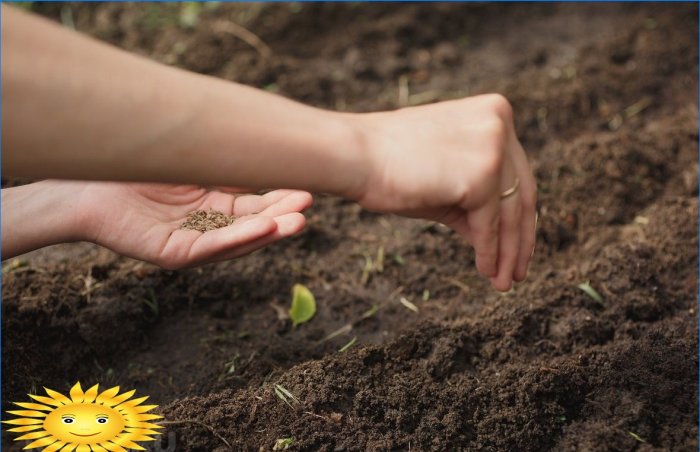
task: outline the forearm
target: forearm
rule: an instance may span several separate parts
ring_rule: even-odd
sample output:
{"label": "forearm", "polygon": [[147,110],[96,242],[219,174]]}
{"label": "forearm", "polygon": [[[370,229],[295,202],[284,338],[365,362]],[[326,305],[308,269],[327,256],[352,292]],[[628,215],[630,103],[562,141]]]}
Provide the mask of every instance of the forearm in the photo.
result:
{"label": "forearm", "polygon": [[42,247],[63,242],[79,241],[83,239],[75,214],[79,195],[78,183],[71,182],[43,181],[37,183],[11,188],[2,189],[2,260]]}
{"label": "forearm", "polygon": [[2,42],[3,48],[3,174],[17,176],[179,182],[257,187],[284,187],[328,192],[351,197],[359,191],[367,167],[360,136],[345,116],[305,106],[280,97],[244,86],[171,68],[136,56],[69,31],[50,23],[3,6]]}

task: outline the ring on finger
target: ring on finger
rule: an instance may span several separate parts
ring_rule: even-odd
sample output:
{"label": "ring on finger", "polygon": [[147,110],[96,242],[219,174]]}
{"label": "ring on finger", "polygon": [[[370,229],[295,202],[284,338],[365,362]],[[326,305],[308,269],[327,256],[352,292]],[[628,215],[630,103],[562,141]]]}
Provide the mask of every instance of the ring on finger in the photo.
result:
{"label": "ring on finger", "polygon": [[519,178],[516,177],[514,183],[512,187],[504,191],[500,194],[500,199],[505,199],[511,196],[517,192],[519,188],[520,182]]}

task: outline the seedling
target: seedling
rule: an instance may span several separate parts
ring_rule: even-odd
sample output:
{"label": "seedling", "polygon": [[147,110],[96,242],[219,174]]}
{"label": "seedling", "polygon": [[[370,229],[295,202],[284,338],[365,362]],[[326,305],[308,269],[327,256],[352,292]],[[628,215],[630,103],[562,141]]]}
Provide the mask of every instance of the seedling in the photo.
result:
{"label": "seedling", "polygon": [[289,316],[292,321],[294,327],[311,319],[316,314],[316,304],[314,296],[308,288],[300,284],[296,284],[293,286],[292,297],[292,304],[289,312]]}
{"label": "seedling", "polygon": [[428,289],[424,289],[424,290],[422,294],[422,300],[425,301],[429,301],[430,297],[430,292]]}
{"label": "seedling", "polygon": [[288,449],[294,442],[294,438],[292,437],[288,437],[290,438],[285,438],[277,439],[275,444],[273,448],[273,451],[279,451]]}
{"label": "seedling", "polygon": [[143,303],[150,308],[150,309],[155,316],[158,316],[159,312],[159,305],[158,300],[153,291],[149,289],[149,293],[148,297],[144,297],[143,299]]}
{"label": "seedling", "polygon": [[633,438],[639,442],[642,443],[646,443],[646,441],[637,434],[633,432],[629,431],[628,430],[628,434]]}
{"label": "seedling", "polygon": [[400,266],[404,266],[406,262],[405,261],[405,260],[401,255],[397,254],[393,254],[392,257],[393,261]]}
{"label": "seedling", "polygon": [[369,318],[373,316],[379,311],[380,307],[378,304],[373,304],[371,308],[366,311],[362,314],[361,319],[364,319]]}
{"label": "seedling", "polygon": [[225,364],[226,373],[228,374],[232,374],[235,372],[236,368],[236,363],[239,357],[239,354],[236,354],[232,359],[232,360],[226,363]]}
{"label": "seedling", "polygon": [[352,347],[357,341],[357,337],[355,335],[349,342],[339,349],[339,352],[342,353],[346,351]]}
{"label": "seedling", "polygon": [[289,406],[291,408],[293,408],[291,403],[300,404],[300,402],[292,393],[282,386],[277,383],[274,388],[276,396]]}
{"label": "seedling", "polygon": [[578,285],[577,287],[602,306],[604,306],[604,302],[602,297],[590,284],[590,282],[586,282]]}

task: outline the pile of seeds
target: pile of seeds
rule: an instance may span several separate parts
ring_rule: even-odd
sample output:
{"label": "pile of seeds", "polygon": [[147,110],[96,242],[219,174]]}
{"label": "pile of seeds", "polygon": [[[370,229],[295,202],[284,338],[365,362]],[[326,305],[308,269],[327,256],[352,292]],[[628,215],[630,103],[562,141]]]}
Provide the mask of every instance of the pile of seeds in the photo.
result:
{"label": "pile of seeds", "polygon": [[231,225],[238,217],[231,215],[227,215],[221,212],[210,209],[209,211],[200,210],[194,211],[189,213],[185,221],[181,224],[180,228],[183,229],[196,230],[201,232],[205,232]]}

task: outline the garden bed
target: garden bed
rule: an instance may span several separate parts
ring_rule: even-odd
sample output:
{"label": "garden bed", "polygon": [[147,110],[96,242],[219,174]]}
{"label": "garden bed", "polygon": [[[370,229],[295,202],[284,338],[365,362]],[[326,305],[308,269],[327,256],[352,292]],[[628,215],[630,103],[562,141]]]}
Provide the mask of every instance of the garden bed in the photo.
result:
{"label": "garden bed", "polygon": [[[4,264],[2,294],[2,409],[45,386],[65,393],[75,381],[133,389],[158,404],[167,421],[186,421],[168,426],[165,436],[182,450],[271,450],[279,438],[294,438],[291,449],[324,450],[632,450],[698,450],[697,288],[698,284],[698,12],[693,4],[291,4],[222,4],[200,9],[192,27],[180,5],[134,4],[41,5],[43,14],[70,19],[80,30],[167,63],[253,85],[320,107],[351,111],[373,111],[492,91],[504,93],[513,103],[519,133],[540,185],[538,246],[528,279],[506,295],[497,294],[476,274],[472,252],[456,234],[436,224],[370,213],[349,202],[320,195],[308,213],[308,228],[301,235],[236,261],[181,271],[166,271],[84,244],[56,246]],[[319,311],[311,321],[293,329],[274,306],[289,306],[293,284],[304,283],[316,296]],[[220,22],[230,19],[258,35],[273,50],[269,57],[224,30]],[[300,401],[287,405],[273,391],[278,383]],[[577,286],[587,281],[603,298],[598,302]],[[398,301],[403,297],[417,307],[417,312]],[[2,444],[10,449],[11,438],[3,433]],[[339,353],[355,337],[356,344]]]}

